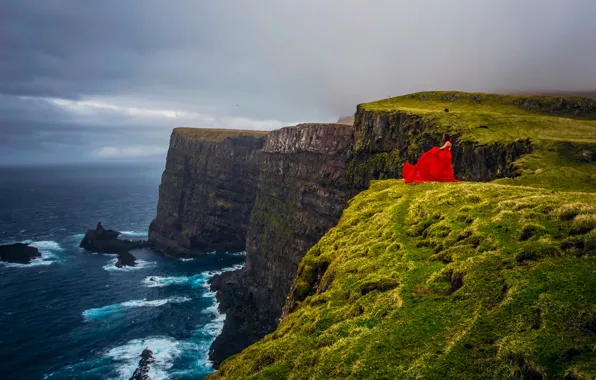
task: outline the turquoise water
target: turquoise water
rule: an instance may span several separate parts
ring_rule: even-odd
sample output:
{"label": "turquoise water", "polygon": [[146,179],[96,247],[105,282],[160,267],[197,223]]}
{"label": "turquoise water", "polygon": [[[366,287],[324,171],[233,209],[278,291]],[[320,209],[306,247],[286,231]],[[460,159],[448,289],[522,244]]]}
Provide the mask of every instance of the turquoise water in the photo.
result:
{"label": "turquoise water", "polygon": [[39,248],[44,256],[29,265],[0,263],[0,346],[0,379],[128,379],[135,370],[142,350],[148,346],[157,360],[149,375],[154,379],[199,379],[213,370],[208,360],[208,347],[220,330],[225,316],[219,315],[214,295],[207,287],[207,280],[216,273],[241,267],[245,257],[241,254],[213,254],[191,260],[171,260],[147,248],[133,251],[139,262],[138,267],[118,269],[114,265],[116,256],[92,254],[77,248],[83,233],[101,221],[105,227],[122,231],[125,238],[145,238],[150,221],[154,218],[157,202],[157,193],[162,167],[137,165],[133,166],[81,166],[38,168],[0,169],[0,244],[21,241],[27,241]]}

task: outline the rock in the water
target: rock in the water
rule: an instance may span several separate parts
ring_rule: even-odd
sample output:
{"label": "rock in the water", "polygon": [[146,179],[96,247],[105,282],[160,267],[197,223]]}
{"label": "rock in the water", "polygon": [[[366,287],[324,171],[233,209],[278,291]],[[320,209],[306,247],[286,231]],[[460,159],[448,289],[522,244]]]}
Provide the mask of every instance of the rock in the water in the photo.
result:
{"label": "rock in the water", "polygon": [[153,352],[149,349],[145,348],[141,355],[141,359],[137,368],[130,379],[131,380],[152,380],[149,376],[150,365],[156,361],[153,356]]}
{"label": "rock in the water", "polygon": [[41,254],[37,248],[21,243],[13,243],[15,244],[0,245],[0,260],[13,263],[29,264],[32,260],[36,258],[41,257]]}
{"label": "rock in the water", "polygon": [[87,231],[80,244],[80,247],[88,251],[98,253],[109,253],[116,254],[127,253],[131,249],[144,247],[149,245],[146,241],[134,241],[121,239],[117,239],[121,232],[117,231],[104,229],[100,221],[95,230],[91,230]]}
{"label": "rock in the water", "polygon": [[116,267],[121,268],[124,266],[136,266],[136,257],[129,252],[123,252],[118,254],[118,259],[115,265]]}

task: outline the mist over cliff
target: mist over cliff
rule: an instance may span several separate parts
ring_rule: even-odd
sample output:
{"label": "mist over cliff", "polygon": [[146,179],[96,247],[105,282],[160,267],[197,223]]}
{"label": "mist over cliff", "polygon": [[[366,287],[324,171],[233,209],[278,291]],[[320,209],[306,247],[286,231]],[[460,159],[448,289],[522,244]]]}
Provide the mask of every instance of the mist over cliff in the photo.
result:
{"label": "mist over cliff", "polygon": [[417,91],[439,89],[500,92],[570,90],[594,90],[596,85],[594,40],[596,28],[591,18],[596,11],[596,4],[588,1],[543,0],[483,2],[464,0],[449,4],[439,0],[411,1],[303,1],[296,3],[272,1],[195,2],[179,0],[164,4],[154,1],[104,1],[100,2],[8,0],[0,3],[0,38],[7,53],[0,56],[0,155],[2,163],[128,160],[165,154],[167,137],[173,127],[239,128],[269,130],[308,121],[333,122],[341,115],[351,115],[355,104]]}

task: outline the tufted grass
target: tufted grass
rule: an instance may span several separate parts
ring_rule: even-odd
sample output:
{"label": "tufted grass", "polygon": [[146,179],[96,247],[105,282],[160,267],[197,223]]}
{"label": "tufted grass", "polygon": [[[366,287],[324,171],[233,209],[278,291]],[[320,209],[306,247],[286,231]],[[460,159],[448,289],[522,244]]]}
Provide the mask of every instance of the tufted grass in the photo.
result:
{"label": "tufted grass", "polygon": [[471,183],[429,183],[406,186],[401,180],[374,181],[370,189],[359,194],[350,203],[337,226],[328,232],[305,256],[286,304],[284,317],[276,331],[223,363],[210,379],[519,379],[593,379],[596,374],[596,194],[552,191],[523,186]]}

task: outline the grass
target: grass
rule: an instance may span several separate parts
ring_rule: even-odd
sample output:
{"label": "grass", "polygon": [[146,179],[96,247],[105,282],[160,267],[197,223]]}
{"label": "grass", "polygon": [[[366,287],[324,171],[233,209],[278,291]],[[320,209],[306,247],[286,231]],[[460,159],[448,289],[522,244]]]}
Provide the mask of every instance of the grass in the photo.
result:
{"label": "grass", "polygon": [[216,142],[223,141],[224,139],[242,136],[263,137],[269,132],[265,131],[243,130],[229,129],[221,129],[199,128],[175,128],[173,133],[187,138],[193,138]]}
{"label": "grass", "polygon": [[373,181],[370,189],[359,194],[350,203],[337,226],[328,232],[304,257],[285,307],[286,314],[275,332],[224,362],[210,378],[235,379],[549,379],[590,379],[596,376],[596,193],[550,191],[524,186],[472,183],[433,183],[406,185],[400,180]]}
{"label": "grass", "polygon": [[507,142],[528,138],[550,141],[566,141],[596,144],[596,100],[576,97],[521,96],[455,92],[422,92],[363,104],[358,107],[366,111],[399,112],[421,115],[438,128],[460,135],[463,140],[473,140],[480,143]]}

